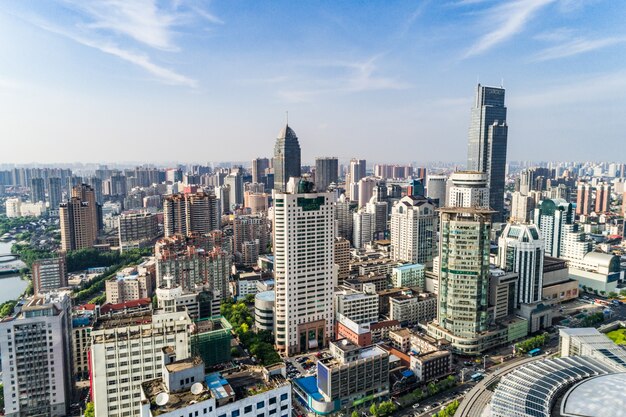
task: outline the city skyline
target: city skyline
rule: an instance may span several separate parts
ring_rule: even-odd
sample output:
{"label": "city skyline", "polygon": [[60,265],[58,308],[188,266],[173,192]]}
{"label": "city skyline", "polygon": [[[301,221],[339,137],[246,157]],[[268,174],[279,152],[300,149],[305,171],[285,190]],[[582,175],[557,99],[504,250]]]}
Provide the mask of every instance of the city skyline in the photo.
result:
{"label": "city skyline", "polygon": [[[620,32],[626,7],[616,3],[563,0],[426,2],[357,5],[324,3],[299,5],[210,2],[201,6],[185,2],[162,5],[147,0],[133,7],[113,2],[4,2],[0,7],[0,35],[16,41],[0,46],[0,57],[6,64],[0,72],[0,134],[3,138],[2,163],[100,162],[142,160],[146,162],[241,160],[270,156],[277,131],[284,125],[286,109],[303,148],[302,160],[312,162],[316,156],[333,155],[345,160],[352,157],[382,161],[464,161],[467,149],[469,116],[475,85],[500,86],[503,78],[510,115],[509,161],[529,159],[541,148],[543,159],[605,160],[606,148],[587,146],[589,139],[601,140],[609,150],[619,145],[626,122],[617,116],[626,110],[622,97],[626,87],[623,75],[624,54],[619,53],[626,39]],[[406,150],[398,157],[397,148]]]}

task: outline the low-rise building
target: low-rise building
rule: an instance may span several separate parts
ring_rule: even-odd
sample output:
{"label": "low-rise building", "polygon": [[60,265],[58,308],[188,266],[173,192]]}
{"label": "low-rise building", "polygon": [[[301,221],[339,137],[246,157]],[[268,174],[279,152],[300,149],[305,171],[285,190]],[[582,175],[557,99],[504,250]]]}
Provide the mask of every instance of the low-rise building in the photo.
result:
{"label": "low-rise building", "polygon": [[335,342],[330,342],[330,350],[332,357],[318,361],[317,368],[317,376],[299,378],[294,381],[294,394],[298,396],[301,403],[306,404],[308,411],[317,414],[329,414],[340,410],[345,412],[355,408],[367,401],[376,401],[386,398],[389,394],[389,353],[379,346],[359,347],[344,339]]}
{"label": "low-rise building", "polygon": [[452,356],[449,350],[437,350],[426,353],[418,354],[410,354],[410,368],[417,377],[420,382],[424,383],[435,380],[450,374],[452,367]]}
{"label": "low-rise building", "polygon": [[390,307],[389,308],[390,313],[389,317],[393,320],[398,320],[402,326],[412,326],[421,323],[425,323],[431,321],[436,317],[437,311],[437,297],[431,293],[419,293],[411,291],[407,291],[398,295],[394,295],[389,298]]}
{"label": "low-rise building", "polygon": [[412,334],[410,330],[405,328],[400,328],[402,329],[393,330],[389,332],[389,337],[392,346],[400,351],[405,353],[409,351],[411,346],[411,336]]}
{"label": "low-rise building", "polygon": [[145,269],[129,267],[123,269],[114,277],[109,279],[105,282],[106,296],[107,303],[117,304],[139,299],[148,298],[152,298],[153,290],[154,275]]}
{"label": "low-rise building", "polygon": [[337,314],[336,326],[337,328],[335,340],[346,339],[352,343],[362,347],[372,345],[372,334],[370,328],[370,323],[366,323],[360,324],[340,314]]}
{"label": "low-rise building", "polygon": [[37,294],[44,292],[57,290],[68,286],[66,262],[64,254],[60,256],[47,259],[41,259],[33,262],[32,267],[32,279],[34,292]]}
{"label": "low-rise building", "polygon": [[393,287],[413,287],[418,288],[423,291],[425,288],[425,266],[422,264],[407,264],[405,265],[397,266],[392,269],[391,276],[391,280]]}
{"label": "low-rise building", "polygon": [[266,291],[255,294],[255,328],[258,330],[264,330],[273,332],[274,324],[274,315],[275,295],[275,291]]}
{"label": "low-rise building", "polygon": [[374,284],[365,284],[363,292],[353,290],[345,289],[340,290],[335,293],[335,313],[340,314],[360,324],[376,322],[378,320],[379,304],[379,298],[375,290]]}

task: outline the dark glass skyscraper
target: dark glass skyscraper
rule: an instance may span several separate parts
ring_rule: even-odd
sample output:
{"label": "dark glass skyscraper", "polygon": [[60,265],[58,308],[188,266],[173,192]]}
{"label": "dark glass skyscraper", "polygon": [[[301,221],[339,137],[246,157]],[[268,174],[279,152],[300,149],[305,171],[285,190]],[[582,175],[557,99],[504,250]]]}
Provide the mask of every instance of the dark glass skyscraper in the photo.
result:
{"label": "dark glass skyscraper", "polygon": [[338,159],[335,157],[320,157],[316,158],[315,181],[316,188],[318,192],[323,192],[327,190],[328,186],[332,183],[338,183]]}
{"label": "dark glass skyscraper", "polygon": [[274,189],[280,192],[285,192],[287,183],[290,177],[301,177],[301,149],[295,132],[286,124],[280,132],[275,145],[273,162],[274,172]]}
{"label": "dark glass skyscraper", "polygon": [[507,142],[508,128],[506,122],[507,109],[504,104],[505,92],[503,88],[488,87],[478,84],[477,88],[475,105],[472,109],[469,133],[468,156],[467,170],[483,172],[487,174],[490,193],[490,207],[496,212],[492,217],[493,222],[500,222],[504,221],[503,211],[504,207],[504,194]]}

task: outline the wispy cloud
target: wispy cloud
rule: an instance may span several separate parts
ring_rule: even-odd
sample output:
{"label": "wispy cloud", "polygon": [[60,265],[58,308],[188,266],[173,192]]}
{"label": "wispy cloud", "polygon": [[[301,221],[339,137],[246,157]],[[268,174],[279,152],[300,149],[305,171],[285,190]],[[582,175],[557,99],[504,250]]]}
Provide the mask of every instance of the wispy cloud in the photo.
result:
{"label": "wispy cloud", "polygon": [[556,0],[518,0],[511,3],[496,6],[488,9],[485,15],[481,15],[480,19],[483,25],[490,24],[495,21],[495,29],[485,34],[467,50],[463,57],[466,58],[481,54],[506,41],[515,35],[523,31],[527,24],[538,11]]}
{"label": "wispy cloud", "polygon": [[[323,78],[318,77],[308,78],[302,77],[296,81],[291,81],[303,85],[312,86],[315,88],[298,89],[286,88],[279,91],[278,96],[282,99],[289,102],[309,102],[318,96],[326,94],[349,94],[369,91],[392,90],[403,90],[411,87],[411,85],[391,77],[381,75],[377,62],[383,55],[378,55],[365,60],[352,62],[339,60],[335,61],[324,61],[301,63],[300,66],[331,69],[329,77]],[[324,72],[319,70],[315,73]]]}
{"label": "wispy cloud", "polygon": [[176,72],[170,69],[155,64],[147,55],[126,50],[114,44],[91,39],[87,38],[43,22],[30,21],[34,24],[45,30],[65,37],[85,46],[97,49],[103,52],[117,57],[140,67],[156,77],[160,81],[172,85],[181,85],[193,88],[197,86],[197,81]]}
{"label": "wispy cloud", "polygon": [[118,35],[127,36],[152,48],[171,51],[179,49],[174,45],[172,38],[172,28],[179,18],[176,12],[162,8],[158,8],[156,2],[152,0],[135,0],[131,1],[121,0],[65,0],[68,7],[77,11],[83,15],[85,19],[80,25],[86,28],[104,32],[110,31]]}
{"label": "wispy cloud", "polygon": [[537,54],[533,59],[535,61],[545,61],[569,57],[593,51],[626,42],[626,37],[607,37],[609,38],[595,39],[590,39],[578,38],[562,44],[547,48]]}

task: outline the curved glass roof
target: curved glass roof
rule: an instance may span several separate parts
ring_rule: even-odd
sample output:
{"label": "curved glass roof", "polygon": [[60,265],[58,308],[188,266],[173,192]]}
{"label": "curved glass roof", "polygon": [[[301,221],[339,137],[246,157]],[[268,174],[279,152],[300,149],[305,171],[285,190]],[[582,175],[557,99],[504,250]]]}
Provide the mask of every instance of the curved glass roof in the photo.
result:
{"label": "curved glass roof", "polygon": [[583,416],[590,417],[613,416],[618,416],[626,411],[626,395],[622,395],[626,382],[626,373],[615,373],[617,374],[604,375],[588,379],[581,382],[576,385],[567,392],[561,405],[561,414],[564,416]]}
{"label": "curved glass roof", "polygon": [[614,368],[596,359],[589,357],[566,357],[562,358],[537,361],[524,366],[503,377],[493,395],[491,405],[492,417],[548,417],[556,395],[563,389],[580,381],[594,376],[610,374],[616,372]]}

